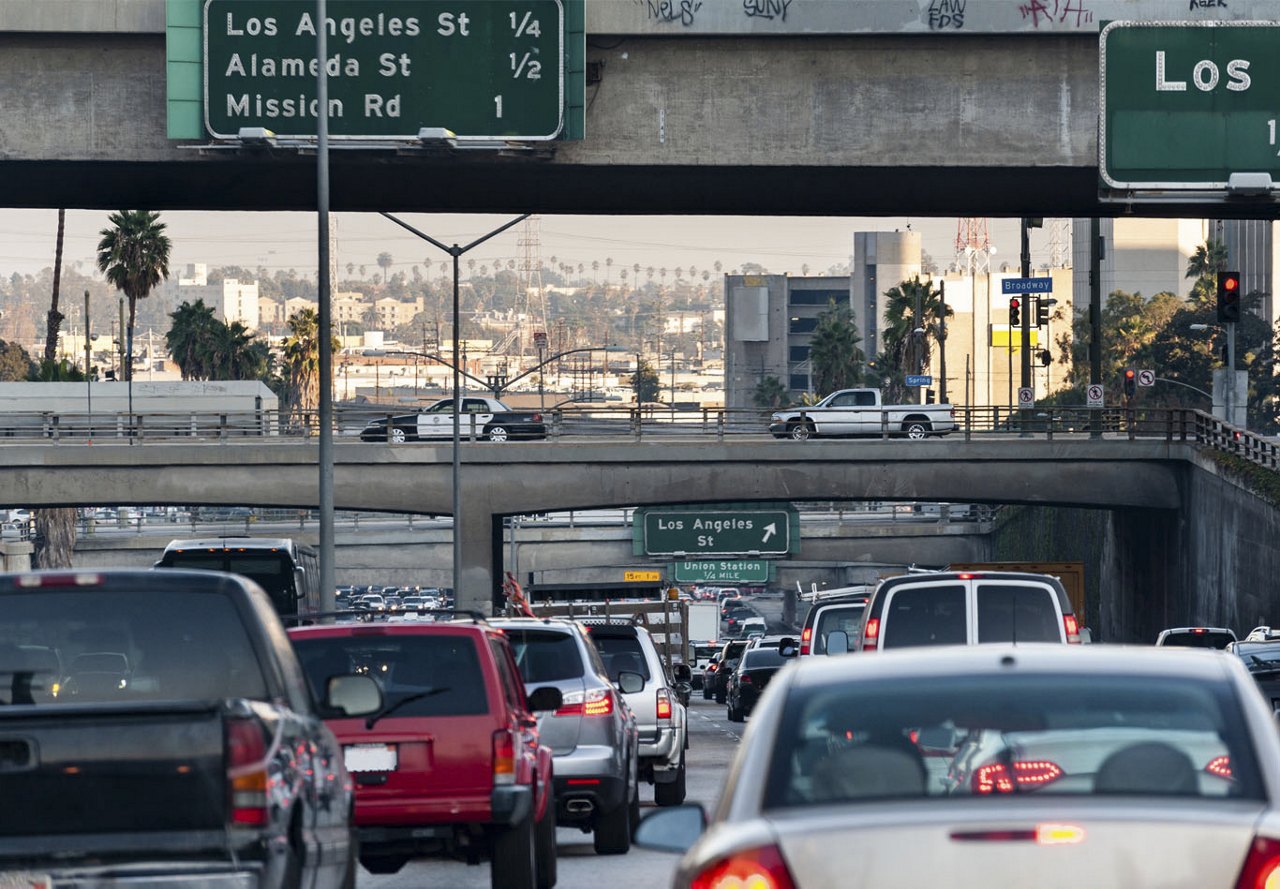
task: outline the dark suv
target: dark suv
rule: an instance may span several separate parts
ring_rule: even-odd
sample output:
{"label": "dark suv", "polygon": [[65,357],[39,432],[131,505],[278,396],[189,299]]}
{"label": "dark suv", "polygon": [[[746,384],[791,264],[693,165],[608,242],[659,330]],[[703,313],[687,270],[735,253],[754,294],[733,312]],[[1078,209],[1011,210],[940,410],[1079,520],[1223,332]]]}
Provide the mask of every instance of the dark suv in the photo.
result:
{"label": "dark suv", "polygon": [[313,691],[323,689],[334,675],[355,674],[373,677],[383,691],[383,709],[363,719],[327,712],[326,721],[343,746],[345,763],[355,782],[355,813],[362,864],[374,874],[395,873],[414,856],[489,857],[494,889],[550,889],[557,879],[552,750],[540,741],[534,711],[556,709],[563,699],[557,688],[545,688],[527,697],[506,635],[477,619],[434,622],[312,625],[289,631]]}
{"label": "dark suv", "polygon": [[532,691],[550,687],[560,690],[563,702],[557,710],[540,714],[539,729],[543,741],[553,749],[557,819],[561,826],[574,826],[593,834],[593,845],[597,854],[617,854],[629,851],[631,832],[639,821],[638,740],[636,720],[621,692],[610,679],[599,653],[580,625],[567,621],[515,618],[492,621],[509,640],[526,687]]}

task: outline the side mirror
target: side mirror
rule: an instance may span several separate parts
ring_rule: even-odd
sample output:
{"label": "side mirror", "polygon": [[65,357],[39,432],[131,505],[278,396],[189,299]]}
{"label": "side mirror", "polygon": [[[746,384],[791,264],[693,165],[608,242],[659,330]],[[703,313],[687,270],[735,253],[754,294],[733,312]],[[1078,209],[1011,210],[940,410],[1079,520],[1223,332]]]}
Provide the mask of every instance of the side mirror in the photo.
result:
{"label": "side mirror", "polygon": [[688,664],[678,663],[680,664],[673,664],[671,669],[674,682],[691,682],[692,678],[692,671]]}
{"label": "side mirror", "polygon": [[562,691],[554,686],[544,686],[529,694],[527,700],[530,710],[536,713],[556,710],[562,705],[563,701]]}
{"label": "side mirror", "polygon": [[642,674],[629,671],[621,671],[618,675],[617,682],[617,686],[622,693],[627,694],[635,693],[643,690],[645,686],[645,680]]}
{"label": "side mirror", "polygon": [[367,715],[379,712],[383,704],[382,692],[372,677],[364,675],[337,675],[328,680],[324,705],[327,709],[340,712],[350,717]]}
{"label": "side mirror", "polygon": [[830,632],[826,639],[826,650],[828,655],[848,654],[849,650],[849,642],[848,633],[838,630]]}
{"label": "side mirror", "polygon": [[688,804],[661,809],[642,818],[635,832],[634,841],[638,846],[659,851],[685,853],[706,829],[706,815],[701,806]]}
{"label": "side mirror", "polygon": [[295,566],[294,571],[294,580],[295,598],[300,599],[305,598],[306,582],[306,572],[304,567],[300,566]]}
{"label": "side mirror", "polygon": [[797,642],[793,637],[785,637],[779,641],[778,651],[781,657],[786,658],[793,658],[798,655],[799,649]]}

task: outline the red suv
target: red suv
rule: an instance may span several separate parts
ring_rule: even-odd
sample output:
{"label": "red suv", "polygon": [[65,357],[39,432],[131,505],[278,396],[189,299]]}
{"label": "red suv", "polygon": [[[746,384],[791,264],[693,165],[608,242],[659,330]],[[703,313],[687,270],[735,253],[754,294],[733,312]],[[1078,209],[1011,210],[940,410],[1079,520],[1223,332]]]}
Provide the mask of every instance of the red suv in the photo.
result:
{"label": "red suv", "polygon": [[428,855],[457,857],[472,861],[490,858],[493,889],[550,889],[556,882],[556,831],[551,750],[539,738],[534,711],[553,710],[562,702],[557,688],[542,688],[527,698],[507,638],[481,620],[452,620],[431,623],[354,624],[342,623],[294,628],[289,633],[317,701],[322,701],[329,680],[336,675],[361,674],[374,678],[383,691],[382,710],[360,718],[320,711],[344,750],[344,760],[355,784],[355,818],[360,844],[360,862],[373,874],[395,873],[411,858]]}

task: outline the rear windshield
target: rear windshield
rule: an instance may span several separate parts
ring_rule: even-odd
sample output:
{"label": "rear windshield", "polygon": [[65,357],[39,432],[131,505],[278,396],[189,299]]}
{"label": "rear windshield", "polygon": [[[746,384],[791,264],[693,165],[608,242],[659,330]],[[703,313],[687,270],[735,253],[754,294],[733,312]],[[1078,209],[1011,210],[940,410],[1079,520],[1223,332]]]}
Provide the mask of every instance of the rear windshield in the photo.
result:
{"label": "rear windshield", "polygon": [[600,654],[611,681],[617,682],[619,673],[626,671],[641,674],[647,681],[651,678],[642,646],[638,638],[630,634],[623,635],[604,633],[595,628],[589,628],[590,635]]}
{"label": "rear windshield", "polygon": [[585,670],[577,641],[568,633],[509,629],[503,631],[512,647],[523,679],[526,683],[552,682],[583,677]]}
{"label": "rear windshield", "polygon": [[720,646],[694,646],[694,658],[698,661],[707,660],[718,655],[720,651]]}
{"label": "rear windshield", "polygon": [[336,675],[363,674],[373,677],[383,691],[384,709],[394,708],[396,717],[425,717],[479,715],[489,712],[483,674],[472,637],[457,635],[419,635],[395,634],[374,636],[312,636],[293,640],[316,700],[323,700],[328,679]]}
{"label": "rear windshield", "polygon": [[740,658],[747,645],[747,641],[743,640],[738,642],[729,643],[726,647],[722,660],[727,661],[732,661]]}
{"label": "rear windshield", "polygon": [[831,632],[840,631],[844,632],[851,648],[853,641],[857,639],[861,630],[865,606],[865,602],[860,604],[829,607],[823,609],[818,615],[814,628],[812,649],[814,654],[825,654],[827,650],[827,637]]}
{"label": "rear windshield", "polygon": [[746,652],[742,659],[740,667],[743,670],[783,666],[786,661],[776,648],[756,648]]}
{"label": "rear windshield", "polygon": [[966,591],[962,584],[907,587],[893,589],[883,615],[880,635],[882,648],[897,648],[951,644],[962,645],[967,642]]}
{"label": "rear windshield", "polygon": [[1201,633],[1187,633],[1171,633],[1161,642],[1162,646],[1190,647],[1197,648],[1222,649],[1235,640],[1231,634],[1207,632]]}
{"label": "rear windshield", "polygon": [[42,592],[0,596],[0,704],[122,703],[156,700],[267,699],[267,685],[246,628],[232,601],[221,595],[184,592]]}
{"label": "rear windshield", "polygon": [[1003,584],[980,584],[977,588],[978,622],[978,639],[979,643],[994,642],[1063,642],[1063,630],[1055,603],[1056,593],[1049,588],[1037,585]]}
{"label": "rear windshield", "polygon": [[778,727],[779,734],[766,787],[765,807],[770,809],[900,798],[947,797],[1001,797],[1018,792],[1045,795],[1118,795],[1264,799],[1254,751],[1230,683],[1110,674],[1085,682],[1074,676],[1023,674],[935,677],[927,684],[901,679],[832,683],[793,689]]}

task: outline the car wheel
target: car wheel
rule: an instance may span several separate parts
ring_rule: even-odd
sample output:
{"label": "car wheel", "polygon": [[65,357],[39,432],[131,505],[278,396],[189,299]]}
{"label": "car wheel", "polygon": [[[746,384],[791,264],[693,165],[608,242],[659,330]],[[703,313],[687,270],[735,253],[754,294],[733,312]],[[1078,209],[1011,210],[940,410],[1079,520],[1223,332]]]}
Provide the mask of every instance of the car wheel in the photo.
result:
{"label": "car wheel", "polygon": [[708,683],[704,682],[702,692],[702,696],[704,700],[711,700],[713,696],[711,685]]}
{"label": "car wheel", "polygon": [[921,440],[927,438],[931,434],[932,428],[930,424],[926,421],[908,421],[903,424],[903,431],[907,438],[914,440]]}
{"label": "car wheel", "polygon": [[788,435],[792,440],[801,441],[807,441],[814,435],[814,428],[812,422],[808,421],[792,422],[788,427]]}
{"label": "car wheel", "polygon": [[536,828],[535,848],[537,876],[537,889],[552,889],[557,881],[557,853],[555,805],[554,800],[548,797],[546,812]]}
{"label": "car wheel", "polygon": [[633,834],[639,824],[641,816],[640,810],[639,789],[638,782],[634,789],[629,807],[630,828]]}
{"label": "car wheel", "polygon": [[396,873],[402,869],[409,860],[409,856],[395,855],[360,855],[360,864],[372,874],[380,875]]}
{"label": "car wheel", "polygon": [[595,852],[602,855],[624,854],[629,851],[631,843],[630,803],[624,800],[613,811],[603,814],[597,819],[593,831],[593,844]]}
{"label": "car wheel", "polygon": [[491,865],[491,889],[536,889],[537,871],[533,816],[531,814],[518,824],[499,829],[494,838]]}
{"label": "car wheel", "polygon": [[390,429],[388,436],[388,440],[393,443],[404,443],[407,439],[407,432],[402,428],[398,427],[394,427]]}
{"label": "car wheel", "polygon": [[686,796],[686,772],[685,759],[682,752],[680,764],[676,780],[665,784],[655,784],[655,801],[658,806],[675,806],[683,803]]}
{"label": "car wheel", "polygon": [[487,432],[487,437],[489,441],[496,442],[505,442],[509,440],[509,433],[506,427],[502,426],[491,426]]}
{"label": "car wheel", "polygon": [[734,706],[732,702],[728,703],[727,718],[729,722],[740,723],[744,721],[744,717],[740,708]]}

